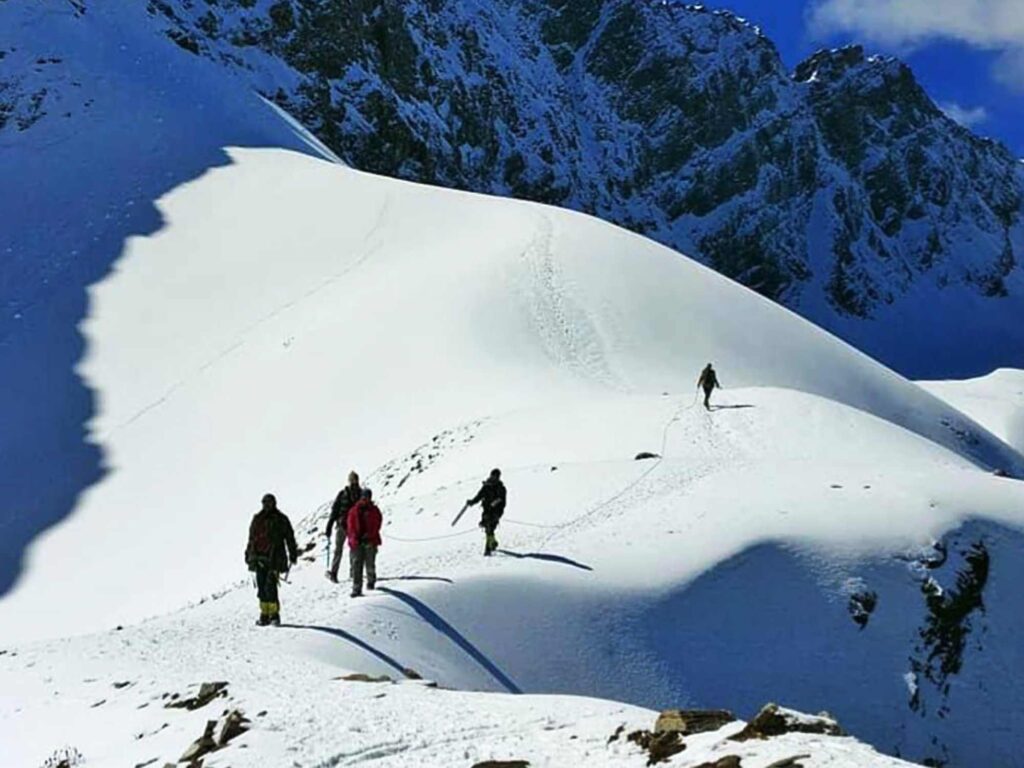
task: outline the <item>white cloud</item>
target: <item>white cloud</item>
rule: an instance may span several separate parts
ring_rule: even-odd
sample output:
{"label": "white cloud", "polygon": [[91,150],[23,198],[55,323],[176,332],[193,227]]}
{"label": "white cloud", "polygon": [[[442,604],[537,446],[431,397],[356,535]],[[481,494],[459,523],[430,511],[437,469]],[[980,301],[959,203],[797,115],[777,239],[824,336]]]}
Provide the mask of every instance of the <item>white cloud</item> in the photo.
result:
{"label": "white cloud", "polygon": [[940,108],[951,119],[965,127],[970,128],[985,122],[989,119],[989,115],[986,109],[980,106],[979,107],[967,108],[952,102],[939,103]]}
{"label": "white cloud", "polygon": [[[996,79],[1005,85],[1019,91],[1024,91],[1024,46],[1018,46],[1002,53],[993,69]],[[1024,7],[1021,12],[1024,14]]]}
{"label": "white cloud", "polygon": [[1001,82],[1017,90],[1024,90],[1024,3],[1020,0],[816,0],[809,10],[809,21],[812,31],[820,35],[850,33],[867,41],[891,47],[912,47],[938,40],[953,40],[1000,54],[994,66],[994,75]]}

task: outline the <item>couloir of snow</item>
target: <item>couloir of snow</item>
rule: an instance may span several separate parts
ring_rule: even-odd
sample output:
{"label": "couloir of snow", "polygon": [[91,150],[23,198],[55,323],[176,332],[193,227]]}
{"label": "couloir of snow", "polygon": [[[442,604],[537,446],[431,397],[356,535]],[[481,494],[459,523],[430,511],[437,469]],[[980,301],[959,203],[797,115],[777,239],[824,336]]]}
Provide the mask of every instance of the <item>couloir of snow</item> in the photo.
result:
{"label": "couloir of snow", "polygon": [[[82,373],[99,394],[93,429],[111,467],[68,519],[34,544],[27,576],[0,605],[9,655],[1,656],[3,740],[31,762],[58,743],[77,743],[94,761],[177,757],[206,715],[170,717],[151,697],[206,679],[227,679],[247,712],[268,714],[222,764],[342,764],[445,765],[503,755],[553,765],[562,759],[617,765],[640,761],[636,748],[604,743],[619,722],[649,726],[652,713],[614,704],[561,698],[481,699],[407,684],[375,690],[332,680],[342,669],[391,674],[407,667],[454,689],[603,696],[650,707],[727,705],[748,718],[769,698],[813,711],[826,709],[879,748],[924,754],[937,725],[907,708],[907,659],[924,613],[918,572],[903,559],[974,518],[1017,531],[1023,494],[1018,481],[991,476],[992,467],[1020,474],[1021,456],[964,415],[781,308],[651,242],[578,214],[376,178],[288,151],[232,149],[232,161],[160,200],[165,227],[129,243],[115,273],[92,289]],[[355,602],[323,578],[324,506],[351,467],[362,471],[386,513],[380,591]],[[253,628],[255,601],[241,559],[248,519],[266,490],[274,491],[310,552],[283,590],[284,629]],[[511,497],[497,558],[483,559],[472,511],[453,530],[450,520],[492,465],[502,466]],[[795,737],[746,747],[755,766],[807,750],[813,765],[896,765],[849,741]],[[1004,755],[968,698],[938,730],[954,754]],[[983,683],[1018,663],[1006,639],[1019,624],[1010,594],[1002,591],[985,606],[1005,636],[970,672]],[[866,579],[882,596],[867,631],[850,621],[845,600]],[[711,413],[698,405],[693,380],[710,359],[725,385]],[[707,754],[695,744],[676,764],[697,766]],[[97,631],[86,637],[24,644],[32,638]],[[1020,703],[1012,687],[991,704]],[[189,608],[181,604],[212,592],[217,598]],[[664,458],[636,462],[641,450]]]}

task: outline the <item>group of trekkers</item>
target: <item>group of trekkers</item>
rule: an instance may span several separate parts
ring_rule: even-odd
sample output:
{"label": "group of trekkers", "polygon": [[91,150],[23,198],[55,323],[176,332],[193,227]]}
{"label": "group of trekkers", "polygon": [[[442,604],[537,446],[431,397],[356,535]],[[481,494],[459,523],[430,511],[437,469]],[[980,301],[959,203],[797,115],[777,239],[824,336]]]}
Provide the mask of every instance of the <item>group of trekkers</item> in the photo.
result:
{"label": "group of trekkers", "polygon": [[[337,584],[345,543],[349,547],[351,598],[363,596],[364,573],[367,590],[375,589],[377,579],[376,566],[377,551],[381,544],[382,513],[374,502],[371,489],[361,486],[358,474],[354,471],[349,473],[347,485],[339,491],[332,505],[325,532],[329,550],[333,530],[335,547],[326,576],[331,581]],[[262,507],[251,520],[245,560],[250,570],[254,572],[260,608],[259,626],[280,626],[279,582],[297,561],[299,552],[290,520],[277,506],[275,495],[267,493],[262,500]],[[482,503],[481,527],[485,533],[485,555],[490,556],[498,547],[495,533],[505,508],[507,494],[498,469],[493,469],[475,497],[466,501],[467,507]]]}
{"label": "group of trekkers", "polygon": [[[364,573],[367,590],[374,590],[377,582],[376,563],[377,551],[381,544],[382,513],[374,502],[371,489],[361,486],[358,474],[352,470],[348,477],[348,484],[339,491],[332,505],[326,528],[326,536],[329,550],[333,530],[335,547],[327,574],[329,580],[336,584],[346,542],[350,553],[351,598],[363,596]],[[276,497],[268,493],[262,498],[262,508],[252,519],[245,556],[246,563],[255,576],[260,608],[259,626],[280,626],[279,581],[297,561],[299,553],[291,524],[287,516],[277,508]],[[497,468],[492,470],[476,495],[466,501],[466,508],[481,504],[482,512],[479,526],[485,533],[484,556],[491,556],[498,548],[496,531],[506,507],[507,491],[501,479],[501,472]],[[710,410],[710,397],[714,389],[721,387],[712,364],[708,363],[701,373],[696,386],[704,392],[704,408]]]}

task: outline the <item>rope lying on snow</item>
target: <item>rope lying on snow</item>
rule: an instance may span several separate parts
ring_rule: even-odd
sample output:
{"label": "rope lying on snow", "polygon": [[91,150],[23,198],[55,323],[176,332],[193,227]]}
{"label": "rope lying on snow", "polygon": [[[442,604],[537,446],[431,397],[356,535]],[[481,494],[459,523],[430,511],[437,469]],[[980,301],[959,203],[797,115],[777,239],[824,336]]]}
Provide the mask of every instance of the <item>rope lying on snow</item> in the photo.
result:
{"label": "rope lying on snow", "polygon": [[[695,407],[698,403],[700,393],[696,393],[693,402],[686,406],[679,407],[665,424],[663,429],[660,452],[656,460],[642,473],[625,487],[592,508],[571,519],[561,523],[552,525],[534,523],[507,518],[502,519],[502,523],[547,530],[556,531],[572,525],[583,519],[596,513],[609,506],[635,488],[660,466],[665,456],[669,432],[673,424],[681,419],[683,414]],[[451,539],[477,533],[474,528],[465,531],[421,538],[404,538],[388,533],[388,538],[403,543],[423,543]]]}

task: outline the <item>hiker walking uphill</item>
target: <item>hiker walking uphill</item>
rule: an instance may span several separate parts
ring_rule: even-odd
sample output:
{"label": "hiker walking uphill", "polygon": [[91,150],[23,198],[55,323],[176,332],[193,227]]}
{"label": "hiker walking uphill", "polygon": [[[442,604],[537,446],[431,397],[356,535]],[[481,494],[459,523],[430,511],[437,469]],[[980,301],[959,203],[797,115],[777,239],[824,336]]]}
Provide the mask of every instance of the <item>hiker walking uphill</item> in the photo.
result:
{"label": "hiker walking uphill", "polygon": [[278,583],[279,575],[288,571],[296,562],[299,554],[292,526],[287,516],[277,508],[275,495],[269,493],[263,496],[261,510],[254,516],[250,525],[248,542],[245,553],[245,560],[250,570],[255,573],[260,604],[260,617],[257,623],[261,626],[271,625],[280,626]]}
{"label": "hiker walking uphill", "polygon": [[495,532],[505,509],[507,497],[506,489],[500,478],[500,470],[496,468],[492,470],[489,477],[484,481],[480,490],[476,496],[466,502],[467,506],[473,506],[480,502],[482,506],[481,520],[479,526],[484,529],[486,535],[484,555],[489,556],[497,549],[498,543],[495,536]]}
{"label": "hiker walking uphill", "polygon": [[354,471],[350,471],[348,478],[348,485],[338,493],[332,505],[330,515],[327,522],[326,535],[329,542],[333,527],[337,524],[335,546],[335,551],[327,575],[331,581],[337,583],[337,576],[340,565],[347,536],[346,528],[349,510],[360,500],[362,491],[359,481],[359,475]]}
{"label": "hiker walking uphill", "polygon": [[351,597],[362,596],[363,577],[365,568],[367,587],[371,590],[375,588],[376,578],[376,553],[382,543],[380,533],[382,522],[382,515],[378,507],[373,503],[371,490],[363,487],[360,500],[349,510],[347,520],[347,534],[350,551],[352,587]]}
{"label": "hiker walking uphill", "polygon": [[702,388],[704,392],[704,407],[710,411],[710,398],[711,394],[715,388],[721,388],[717,375],[710,362],[701,373],[697,383],[698,388]]}

